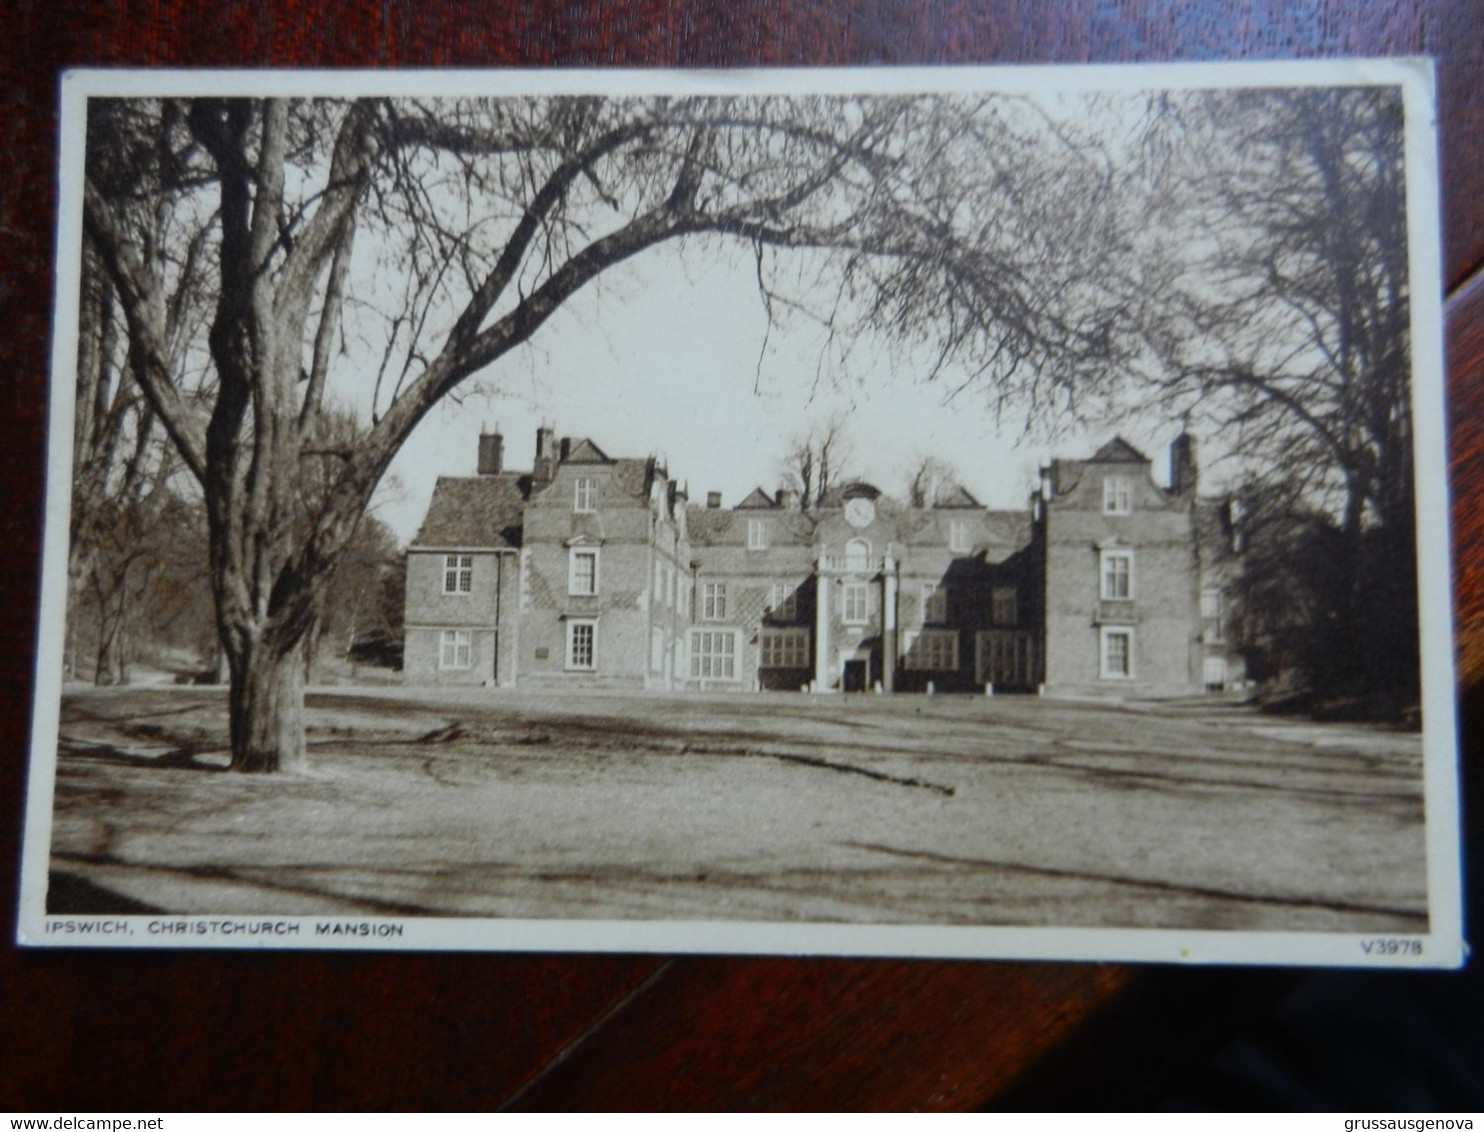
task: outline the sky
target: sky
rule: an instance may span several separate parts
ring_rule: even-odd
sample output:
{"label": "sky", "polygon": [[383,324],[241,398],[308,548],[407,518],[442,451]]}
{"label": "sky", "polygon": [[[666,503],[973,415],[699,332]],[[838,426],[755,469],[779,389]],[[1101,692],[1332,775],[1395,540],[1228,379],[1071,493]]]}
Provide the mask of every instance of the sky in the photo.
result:
{"label": "sky", "polygon": [[[824,333],[811,326],[770,327],[758,293],[751,251],[736,256],[712,246],[679,254],[670,246],[650,251],[567,303],[526,346],[496,363],[472,384],[431,411],[393,463],[372,510],[404,543],[417,532],[438,476],[474,476],[480,431],[498,431],[504,436],[506,469],[530,469],[537,426],[549,422],[560,436],[589,437],[610,457],[660,456],[697,503],[714,490],[732,507],[757,486],[774,491],[791,438],[836,418],[843,420],[850,457],[846,472],[897,495],[923,454],[945,461],[983,505],[1012,510],[1026,506],[1039,466],[1052,456],[1085,457],[1116,431],[1111,426],[1067,433],[1053,442],[1023,439],[1022,419],[996,421],[984,387],[961,389],[962,377],[949,371],[930,384],[910,362],[894,365],[876,343],[859,343],[850,376],[819,362]],[[1122,425],[1118,431],[1153,459],[1161,483],[1166,469],[1165,450],[1180,426],[1153,413],[1146,422]]]}

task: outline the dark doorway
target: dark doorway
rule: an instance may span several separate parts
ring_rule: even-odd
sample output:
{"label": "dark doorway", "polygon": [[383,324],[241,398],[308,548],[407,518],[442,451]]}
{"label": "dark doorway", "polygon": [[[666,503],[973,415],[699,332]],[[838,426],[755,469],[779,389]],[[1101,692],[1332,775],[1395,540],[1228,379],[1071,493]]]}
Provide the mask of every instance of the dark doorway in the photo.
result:
{"label": "dark doorway", "polygon": [[844,692],[863,692],[867,690],[868,682],[868,661],[863,660],[848,660],[843,663],[842,688]]}

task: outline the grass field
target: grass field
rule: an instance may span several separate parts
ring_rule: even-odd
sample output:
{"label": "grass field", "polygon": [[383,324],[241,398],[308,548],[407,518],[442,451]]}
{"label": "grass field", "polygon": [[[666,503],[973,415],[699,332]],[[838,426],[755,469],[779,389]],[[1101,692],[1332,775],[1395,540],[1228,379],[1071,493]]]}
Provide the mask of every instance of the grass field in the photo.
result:
{"label": "grass field", "polygon": [[538,918],[720,919],[1271,930],[1424,931],[1426,923],[1420,738],[1414,734],[1269,720],[1244,707],[1205,700],[1163,705],[1094,705],[1015,697],[597,696],[575,699],[480,692],[328,691],[309,695],[310,775],[259,779],[226,774],[224,697],[218,689],[79,689],[63,699],[49,911],[441,915]]}

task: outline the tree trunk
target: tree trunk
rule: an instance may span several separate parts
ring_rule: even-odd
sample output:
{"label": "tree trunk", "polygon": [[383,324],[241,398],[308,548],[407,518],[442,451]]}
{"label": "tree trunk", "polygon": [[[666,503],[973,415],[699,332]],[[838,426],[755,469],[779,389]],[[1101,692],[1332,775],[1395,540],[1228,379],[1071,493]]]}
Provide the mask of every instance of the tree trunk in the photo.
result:
{"label": "tree trunk", "polygon": [[297,646],[282,652],[259,646],[232,662],[230,693],[231,770],[247,773],[303,772],[307,767],[305,748],[303,691],[303,651]]}
{"label": "tree trunk", "polygon": [[94,686],[113,686],[127,684],[127,669],[124,656],[125,632],[123,605],[121,600],[117,603],[117,607],[110,612],[110,598],[114,596],[105,594],[99,603],[99,636],[94,675]]}

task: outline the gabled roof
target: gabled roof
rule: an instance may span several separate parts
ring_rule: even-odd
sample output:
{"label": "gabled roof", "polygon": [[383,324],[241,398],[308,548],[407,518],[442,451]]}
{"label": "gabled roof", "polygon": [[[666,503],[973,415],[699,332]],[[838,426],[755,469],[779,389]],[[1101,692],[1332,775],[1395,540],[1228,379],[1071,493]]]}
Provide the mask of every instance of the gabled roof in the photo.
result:
{"label": "gabled roof", "polygon": [[613,480],[618,487],[636,499],[647,503],[650,489],[651,475],[655,470],[654,462],[646,458],[620,458],[609,462],[615,467]]}
{"label": "gabled roof", "polygon": [[411,548],[428,547],[515,549],[521,545],[523,508],[530,481],[528,476],[512,473],[495,476],[438,478],[425,520],[410,544]]}
{"label": "gabled roof", "polygon": [[580,438],[571,440],[567,455],[562,463],[609,463],[613,462],[594,442],[587,438]]}
{"label": "gabled roof", "polygon": [[692,505],[687,508],[687,529],[691,543],[697,545],[708,543],[730,527],[733,522],[733,513],[729,510]]}
{"label": "gabled roof", "polygon": [[736,510],[751,509],[774,509],[776,505],[775,500],[765,493],[761,487],[756,487],[749,495],[736,505]]}
{"label": "gabled roof", "polygon": [[1095,453],[1088,462],[1093,463],[1138,463],[1149,464],[1150,460],[1120,436],[1115,436]]}
{"label": "gabled roof", "polygon": [[935,509],[978,509],[982,507],[979,501],[966,489],[961,486],[956,486],[939,495],[934,501],[932,505]]}

